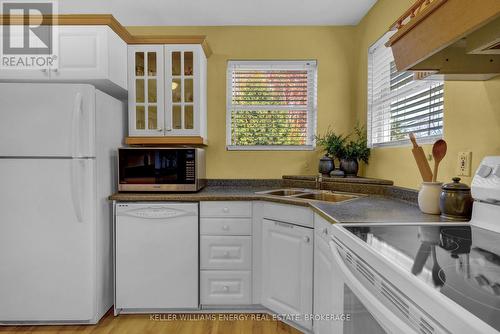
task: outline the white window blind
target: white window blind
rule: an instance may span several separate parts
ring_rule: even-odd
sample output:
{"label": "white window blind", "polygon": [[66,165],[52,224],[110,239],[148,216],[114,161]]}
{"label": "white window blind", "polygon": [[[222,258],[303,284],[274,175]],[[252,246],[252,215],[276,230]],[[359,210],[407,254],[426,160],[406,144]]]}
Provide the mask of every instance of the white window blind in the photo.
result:
{"label": "white window blind", "polygon": [[443,131],[443,98],[444,86],[442,80],[414,80],[413,72],[398,72],[395,66],[394,59],[391,48],[384,46],[394,32],[390,32],[385,35],[370,48],[368,54],[368,140],[371,147],[403,144],[408,142],[408,134],[413,131],[420,142],[430,142],[442,137]]}
{"label": "white window blind", "polygon": [[316,123],[316,67],[316,61],[229,61],[227,76],[227,148],[231,150],[276,150],[313,149]]}

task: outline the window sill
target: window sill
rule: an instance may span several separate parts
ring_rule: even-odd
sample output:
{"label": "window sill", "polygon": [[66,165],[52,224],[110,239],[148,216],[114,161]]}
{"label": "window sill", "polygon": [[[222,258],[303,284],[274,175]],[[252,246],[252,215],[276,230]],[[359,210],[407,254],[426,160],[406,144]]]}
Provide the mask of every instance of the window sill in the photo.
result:
{"label": "window sill", "polygon": [[229,145],[225,147],[229,151],[313,151],[316,147],[312,145],[294,146],[290,145],[290,146],[279,145],[271,146],[239,146]]}
{"label": "window sill", "polygon": [[[404,140],[394,141],[385,143],[373,144],[371,146],[372,149],[383,148],[392,148],[403,147],[412,146],[412,142],[408,139]],[[434,136],[419,138],[417,138],[417,142],[419,145],[434,144],[436,140],[443,139],[443,135],[437,135],[439,136]]]}

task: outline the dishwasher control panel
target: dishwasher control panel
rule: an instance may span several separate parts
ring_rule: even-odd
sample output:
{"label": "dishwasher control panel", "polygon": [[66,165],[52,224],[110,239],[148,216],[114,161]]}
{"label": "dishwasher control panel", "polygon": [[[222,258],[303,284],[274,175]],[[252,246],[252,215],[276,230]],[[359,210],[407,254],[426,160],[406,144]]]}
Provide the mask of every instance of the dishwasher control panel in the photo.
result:
{"label": "dishwasher control panel", "polygon": [[193,204],[187,204],[182,203],[174,206],[168,206],[164,204],[139,205],[129,204],[117,204],[116,209],[116,216],[127,216],[148,219],[158,219],[171,218],[183,216],[196,215],[196,212],[193,211]]}

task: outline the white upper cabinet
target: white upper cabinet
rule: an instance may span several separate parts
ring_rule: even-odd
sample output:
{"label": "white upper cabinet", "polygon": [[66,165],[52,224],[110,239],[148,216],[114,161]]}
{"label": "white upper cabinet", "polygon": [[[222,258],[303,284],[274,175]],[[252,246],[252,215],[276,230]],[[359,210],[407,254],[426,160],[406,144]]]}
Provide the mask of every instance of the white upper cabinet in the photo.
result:
{"label": "white upper cabinet", "polygon": [[129,45],[129,136],[198,136],[206,139],[206,82],[207,60],[200,44],[191,45],[174,44],[170,45]]}
{"label": "white upper cabinet", "polygon": [[263,219],[262,224],[262,304],[277,314],[296,314],[303,317],[295,322],[308,330],[312,330],[312,321],[304,317],[312,313],[313,299],[313,230],[295,225]]}
{"label": "white upper cabinet", "polygon": [[122,88],[127,90],[127,81],[126,68],[127,64],[126,51],[126,43],[107,26],[60,26],[58,35],[59,41],[59,67],[57,71],[52,71],[51,78],[64,80],[65,79],[71,80],[76,78],[83,79],[107,79]]}
{"label": "white upper cabinet", "polygon": [[107,25],[89,26],[67,26],[59,26],[56,35],[59,47],[57,68],[36,70],[10,70],[0,69],[0,81],[7,82],[40,82],[47,81],[81,83],[89,83],[95,85],[99,89],[118,98],[127,98],[127,48],[126,43]]}

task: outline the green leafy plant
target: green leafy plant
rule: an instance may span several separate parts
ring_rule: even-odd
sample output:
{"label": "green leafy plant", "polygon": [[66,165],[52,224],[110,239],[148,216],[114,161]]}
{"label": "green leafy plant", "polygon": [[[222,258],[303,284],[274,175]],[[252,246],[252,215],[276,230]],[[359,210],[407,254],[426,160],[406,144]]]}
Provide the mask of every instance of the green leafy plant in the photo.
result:
{"label": "green leafy plant", "polygon": [[368,163],[371,151],[368,147],[367,142],[366,128],[356,124],[354,131],[352,134],[348,136],[351,139],[346,142],[343,148],[343,152],[342,159],[351,159],[361,161]]}
{"label": "green leafy plant", "polygon": [[341,134],[339,135],[329,128],[324,135],[316,136],[316,141],[318,145],[322,147],[325,151],[327,156],[333,159],[337,158],[340,159],[343,157],[344,149],[347,137]]}

